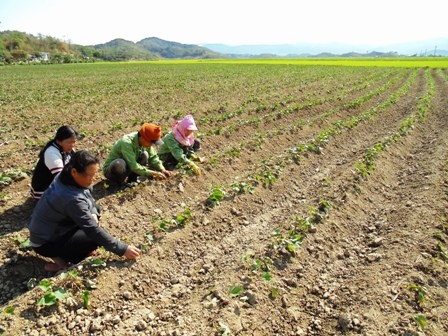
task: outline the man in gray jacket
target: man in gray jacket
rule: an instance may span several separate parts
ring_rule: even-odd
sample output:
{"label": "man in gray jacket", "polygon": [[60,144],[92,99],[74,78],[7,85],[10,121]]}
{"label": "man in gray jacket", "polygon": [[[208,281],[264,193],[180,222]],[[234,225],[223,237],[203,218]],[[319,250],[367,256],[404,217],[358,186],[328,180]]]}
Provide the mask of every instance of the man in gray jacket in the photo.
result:
{"label": "man in gray jacket", "polygon": [[100,246],[120,256],[124,256],[129,259],[136,259],[140,252],[138,248],[124,243],[110,235],[106,230],[99,226],[100,209],[94,200],[89,189],[99,168],[99,159],[87,151],[77,151],[59,175],[45,192],[37,204],[28,223],[31,245],[36,252],[43,256],[52,258],[55,262],[45,265],[46,270],[55,272],[65,268],[70,264],[76,264],[85,258]]}

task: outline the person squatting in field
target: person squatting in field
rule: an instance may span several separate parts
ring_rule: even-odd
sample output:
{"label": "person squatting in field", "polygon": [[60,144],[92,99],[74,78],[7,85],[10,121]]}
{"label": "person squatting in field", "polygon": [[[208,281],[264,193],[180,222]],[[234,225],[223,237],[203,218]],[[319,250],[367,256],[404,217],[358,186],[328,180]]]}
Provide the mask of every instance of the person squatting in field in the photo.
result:
{"label": "person squatting in field", "polygon": [[139,131],[126,134],[115,142],[103,166],[103,173],[106,178],[119,184],[137,182],[137,177],[140,176],[157,179],[165,179],[171,176],[172,172],[166,170],[162,162],[159,158],[156,150],[152,145],[160,146],[162,144],[161,137],[161,127],[150,123],[143,123]]}
{"label": "person squatting in field", "polygon": [[89,152],[82,150],[74,153],[71,159],[49,187],[44,193],[34,209],[28,224],[31,245],[36,253],[53,259],[54,263],[50,263],[45,266],[45,270],[55,272],[65,268],[71,264],[76,264],[93,253],[100,246],[120,256],[124,256],[128,259],[136,259],[141,251],[133,245],[126,244],[115,238],[99,225],[100,215],[100,208],[91,195],[90,188],[99,169],[99,159]]}
{"label": "person squatting in field", "polygon": [[192,115],[186,115],[183,119],[174,123],[171,132],[167,134],[163,137],[163,143],[159,148],[158,154],[164,165],[170,170],[174,170],[178,163],[188,165],[196,175],[201,175],[201,170],[193,161],[203,162],[203,159],[199,157],[196,153],[201,147],[200,141],[194,137],[194,132],[198,130],[196,124]]}
{"label": "person squatting in field", "polygon": [[70,126],[67,125],[59,127],[57,131],[55,137],[46,144],[39,154],[39,158],[33,173],[30,190],[31,197],[38,200],[49,186],[53,180],[62,170],[69,161],[74,152],[77,140],[82,139],[82,137]]}

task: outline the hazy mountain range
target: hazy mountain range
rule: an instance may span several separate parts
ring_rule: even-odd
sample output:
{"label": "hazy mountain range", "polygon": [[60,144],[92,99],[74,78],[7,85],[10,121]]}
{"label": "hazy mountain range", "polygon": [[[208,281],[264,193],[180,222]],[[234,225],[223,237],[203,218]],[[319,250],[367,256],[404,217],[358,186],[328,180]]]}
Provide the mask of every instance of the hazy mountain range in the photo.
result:
{"label": "hazy mountain range", "polygon": [[136,42],[118,38],[102,44],[86,46],[68,43],[64,41],[60,41],[52,37],[40,35],[36,36],[18,31],[0,31],[0,62],[7,64],[40,60],[45,57],[44,61],[54,63],[89,62],[94,60],[115,61],[177,59],[205,59],[228,58],[264,58],[287,57],[293,58],[316,57],[386,57],[409,56],[448,56],[448,38],[430,40],[382,46],[341,44],[331,43],[326,44],[308,43],[261,45],[240,45],[234,46],[222,44],[206,44],[202,45],[186,44],[163,40],[156,37],[149,37]]}
{"label": "hazy mountain range", "polygon": [[358,45],[335,43],[318,44],[314,43],[281,44],[275,45],[239,45],[233,46],[222,44],[205,44],[201,46],[219,53],[229,55],[264,55],[268,54],[280,56],[317,56],[321,54],[326,55],[330,54],[337,55],[363,54],[382,53],[412,56],[410,55],[421,56],[448,56],[448,38],[442,38],[429,40],[387,45]]}

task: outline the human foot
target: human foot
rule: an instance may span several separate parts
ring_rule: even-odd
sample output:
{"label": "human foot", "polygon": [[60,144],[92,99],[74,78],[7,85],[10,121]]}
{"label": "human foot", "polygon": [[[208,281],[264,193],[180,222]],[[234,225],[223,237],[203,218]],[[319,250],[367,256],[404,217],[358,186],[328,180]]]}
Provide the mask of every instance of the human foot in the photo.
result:
{"label": "human foot", "polygon": [[47,263],[44,267],[45,270],[51,272],[57,272],[67,267],[65,266],[67,265],[62,265],[55,263]]}

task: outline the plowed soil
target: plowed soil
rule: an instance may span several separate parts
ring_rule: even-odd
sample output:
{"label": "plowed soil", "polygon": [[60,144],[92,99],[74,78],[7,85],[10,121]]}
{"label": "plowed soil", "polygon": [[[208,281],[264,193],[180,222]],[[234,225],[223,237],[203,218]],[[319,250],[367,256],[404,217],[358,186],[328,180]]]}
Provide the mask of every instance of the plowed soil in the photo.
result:
{"label": "plowed soil", "polygon": [[[214,71],[163,68],[117,75],[116,82],[101,72],[84,76],[95,83],[87,88],[82,75],[70,74],[78,81],[58,89],[56,79],[49,78],[47,84],[33,86],[28,93],[20,93],[20,80],[11,80],[2,103],[1,171],[23,168],[29,175],[2,187],[3,200],[0,209],[0,288],[1,302],[0,334],[10,335],[419,335],[448,336],[448,74],[446,69],[431,69],[324,67],[304,68],[285,66],[262,66],[262,71],[252,66],[219,66]],[[35,204],[27,197],[31,173],[41,144],[46,142],[61,124],[69,123],[87,134],[77,147],[94,151],[104,160],[109,146],[121,135],[138,129],[139,120],[161,124],[167,132],[172,121],[188,112],[195,115],[203,147],[200,155],[206,158],[201,177],[179,172],[168,181],[145,181],[130,189],[118,190],[99,175],[92,192],[103,210],[102,223],[112,234],[145,249],[138,261],[132,262],[102,251],[100,256],[106,265],[93,267],[90,259],[72,269],[78,272],[77,280],[44,272],[44,260],[28,248],[20,248],[18,243],[27,237],[26,222]],[[36,304],[43,292],[39,287],[29,288],[30,279],[35,283],[47,278],[68,291],[72,299],[45,308]],[[359,166],[369,149],[394,137],[375,157],[373,170],[361,176]],[[289,232],[301,233],[301,240],[292,251],[285,248]],[[227,194],[216,205],[210,203],[210,194],[214,186]],[[173,221],[188,210],[192,217],[176,227]],[[89,307],[83,307],[81,292],[87,288],[90,292]],[[404,120],[413,117],[414,125],[405,132],[400,132]],[[170,77],[170,86],[151,84],[153,80]],[[137,74],[149,82],[146,86],[132,81]],[[238,193],[231,189],[236,183],[249,188]],[[310,227],[300,228],[300,219],[309,219]],[[312,143],[320,150],[304,149]],[[162,222],[169,226],[165,231],[159,228]],[[27,105],[30,96],[40,96]],[[20,96],[15,102],[13,92]]]}

